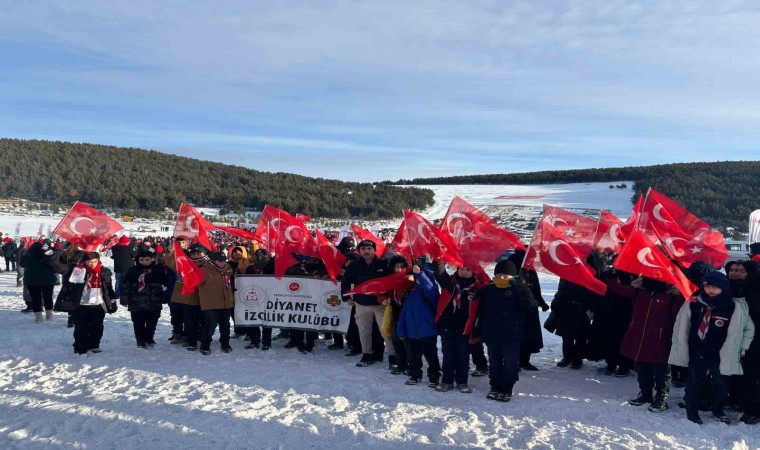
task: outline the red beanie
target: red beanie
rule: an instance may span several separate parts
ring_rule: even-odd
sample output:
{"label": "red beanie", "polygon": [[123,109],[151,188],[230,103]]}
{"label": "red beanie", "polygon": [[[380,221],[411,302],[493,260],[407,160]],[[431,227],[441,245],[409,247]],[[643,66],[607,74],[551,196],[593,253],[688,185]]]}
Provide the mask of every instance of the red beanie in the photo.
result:
{"label": "red beanie", "polygon": [[122,235],[119,240],[118,243],[120,245],[128,245],[131,243],[131,239],[127,236],[126,235]]}

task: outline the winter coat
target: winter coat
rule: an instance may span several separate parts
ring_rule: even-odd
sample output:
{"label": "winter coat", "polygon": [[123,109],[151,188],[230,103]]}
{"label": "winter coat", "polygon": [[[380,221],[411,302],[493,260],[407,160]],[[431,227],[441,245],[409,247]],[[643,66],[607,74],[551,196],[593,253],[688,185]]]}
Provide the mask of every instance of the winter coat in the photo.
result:
{"label": "winter coat", "polygon": [[[362,259],[357,260],[348,267],[341,281],[341,292],[344,293],[357,286],[369,280],[382,277],[391,273],[388,267],[387,260],[376,257],[368,264]],[[365,306],[375,306],[379,304],[378,298],[374,295],[356,294],[352,298],[357,304]]]}
{"label": "winter coat", "polygon": [[55,254],[51,255],[44,255],[41,243],[36,242],[24,253],[21,259],[21,266],[25,269],[23,281],[25,286],[53,286],[57,281],[56,273],[64,273],[68,267],[61,264]]}
{"label": "winter coat", "polygon": [[[719,351],[720,365],[720,371],[723,376],[742,375],[743,371],[740,362],[740,353],[748,349],[754,337],[754,325],[749,317],[748,308],[737,303],[731,315],[726,333],[726,337]],[[671,351],[668,362],[673,365],[688,367],[690,360],[690,353],[689,342],[695,332],[694,327],[702,320],[692,316],[697,309],[691,301],[683,304],[677,316],[673,331]],[[716,319],[714,314],[709,328],[716,327]]]}
{"label": "winter coat", "polygon": [[[86,273],[83,283],[71,283],[69,280],[75,267],[73,266],[64,274],[62,286],[58,296],[59,298],[63,297],[79,307],[84,291],[90,276],[89,272]],[[100,305],[106,310],[105,304],[115,302],[116,296],[113,288],[112,275],[111,270],[105,267],[101,267],[101,288]]]}
{"label": "winter coat", "polygon": [[135,259],[138,253],[129,245],[114,245],[111,250],[112,254],[111,257],[114,261],[114,272],[123,274],[127,272],[131,267],[135,266]]}
{"label": "winter coat", "polygon": [[668,291],[656,293],[622,284],[616,279],[608,280],[608,288],[618,295],[629,298],[633,305],[632,316],[620,349],[622,355],[634,361],[655,364],[667,364],[669,358],[675,319],[684,300],[681,295],[672,295]]}
{"label": "winter coat", "polygon": [[229,274],[223,269],[219,269],[213,262],[207,261],[200,266],[205,274],[204,278],[196,289],[198,296],[200,306],[202,310],[210,310],[229,309],[233,308],[233,296],[231,288]]}
{"label": "winter coat", "polygon": [[538,307],[548,307],[542,296],[539,281],[537,274],[534,270],[525,269],[521,269],[520,273],[536,301],[537,306],[526,311],[525,335],[522,346],[523,351],[531,353],[538,353],[543,347],[543,336]]}
{"label": "winter coat", "polygon": [[436,272],[436,279],[441,287],[441,293],[438,300],[435,321],[440,331],[450,330],[462,335],[469,336],[472,332],[476,316],[475,304],[471,301],[476,294],[478,287],[476,280],[464,280],[456,274],[450,276],[445,270],[441,263],[437,263]]}
{"label": "winter coat", "polygon": [[399,338],[419,339],[431,336],[437,336],[438,330],[435,320],[437,303],[439,294],[438,285],[435,281],[431,266],[424,266],[419,274],[414,274],[415,286],[404,301],[396,329]]}
{"label": "winter coat", "polygon": [[556,334],[565,338],[574,338],[590,325],[590,319],[587,313],[590,309],[592,303],[599,295],[577,284],[568,281],[564,279],[560,279],[559,287],[551,304],[552,315],[554,316],[556,330]]}
{"label": "winter coat", "polygon": [[11,240],[2,245],[2,253],[7,261],[15,261],[16,256],[16,252],[18,247],[15,241]]}
{"label": "winter coat", "polygon": [[531,291],[522,277],[518,276],[512,279],[512,286],[505,288],[498,288],[493,283],[478,291],[473,300],[476,305],[477,315],[473,335],[474,341],[481,337],[487,345],[491,342],[506,342],[521,345],[524,338],[525,328],[525,316],[528,311],[537,308],[537,303],[533,296]]}
{"label": "winter coat", "polygon": [[[160,311],[163,304],[168,302],[168,288],[167,290],[168,276],[167,271],[164,265],[155,263],[150,266],[150,272],[145,272],[144,266],[138,265],[131,267],[124,276],[121,286],[121,299],[122,304],[127,306],[130,312],[153,311]],[[141,284],[140,277],[144,275],[143,279]]]}
{"label": "winter coat", "polygon": [[185,295],[182,294],[183,285],[177,272],[176,263],[176,255],[172,253],[166,256],[165,263],[166,267],[173,271],[177,276],[170,300],[171,303],[183,304],[193,306],[198,306],[200,302],[198,295],[198,291],[196,288],[191,294]]}
{"label": "winter coat", "polygon": [[[752,284],[747,291],[745,299],[750,317],[755,325],[760,325],[760,275],[752,280]],[[753,339],[742,361],[742,363],[745,373],[756,375],[760,375],[760,336]]]}

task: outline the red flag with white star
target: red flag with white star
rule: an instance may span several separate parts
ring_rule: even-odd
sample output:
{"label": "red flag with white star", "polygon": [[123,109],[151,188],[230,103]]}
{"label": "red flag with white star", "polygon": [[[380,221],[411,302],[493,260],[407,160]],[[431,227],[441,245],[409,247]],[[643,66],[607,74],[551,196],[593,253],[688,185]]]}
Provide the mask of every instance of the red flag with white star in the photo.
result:
{"label": "red flag with white star", "polygon": [[55,228],[54,233],[64,239],[79,246],[83,250],[88,252],[95,251],[100,244],[106,239],[123,230],[122,225],[102,212],[82,202],[77,201]]}
{"label": "red flag with white star", "polygon": [[192,243],[199,243],[210,250],[214,250],[215,248],[208,238],[208,232],[215,227],[208,221],[194,208],[188,204],[182,202],[178,215],[173,235],[176,238],[181,237]]}
{"label": "red flag with white star", "polygon": [[565,235],[555,228],[548,221],[540,220],[538,224],[526,256],[523,266],[525,268],[553,274],[602,295],[606,292],[607,287],[605,283],[596,278],[594,270],[585,263],[585,258],[574,244],[565,239]]}
{"label": "red flag with white star", "polygon": [[474,206],[459,197],[455,196],[439,226],[442,233],[450,236],[464,262],[470,267],[478,265],[487,265],[492,263],[507,250],[512,250],[516,249],[525,250],[524,246],[517,235],[501,227],[496,221]]}
{"label": "red flag with white star", "polygon": [[598,222],[594,219],[589,218],[558,207],[544,204],[543,210],[542,221],[546,222],[562,236],[563,240],[571,244],[584,260],[593,250]]}

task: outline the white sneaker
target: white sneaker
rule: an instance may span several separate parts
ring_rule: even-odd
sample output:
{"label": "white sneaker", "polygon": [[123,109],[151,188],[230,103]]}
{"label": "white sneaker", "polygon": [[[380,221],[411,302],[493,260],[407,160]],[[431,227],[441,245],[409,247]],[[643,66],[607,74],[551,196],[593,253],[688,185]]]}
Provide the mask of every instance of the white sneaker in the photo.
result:
{"label": "white sneaker", "polygon": [[48,321],[53,319],[54,315],[52,310],[46,310],[45,313],[45,319],[48,320]]}

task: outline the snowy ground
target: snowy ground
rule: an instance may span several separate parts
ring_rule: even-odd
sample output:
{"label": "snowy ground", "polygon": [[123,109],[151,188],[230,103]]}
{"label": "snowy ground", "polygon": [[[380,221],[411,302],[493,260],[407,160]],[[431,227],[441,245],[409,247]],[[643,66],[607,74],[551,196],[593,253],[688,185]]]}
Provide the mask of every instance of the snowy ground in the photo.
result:
{"label": "snowy ground", "polygon": [[[356,448],[567,448],[760,449],[760,429],[742,424],[727,426],[708,421],[702,426],[691,424],[674,404],[683,396],[683,389],[673,389],[670,410],[658,415],[625,403],[638,392],[634,377],[619,379],[599,374],[600,363],[575,371],[554,366],[562,351],[558,337],[544,333],[545,349],[532,359],[541,371],[522,375],[512,402],[504,404],[486,400],[487,378],[470,378],[474,394],[438,393],[424,385],[404,386],[405,377],[389,375],[385,364],[362,368],[353,367],[356,359],[328,349],[322,340],[312,354],[305,355],[283,348],[284,342],[276,341],[271,352],[243,350],[243,341],[233,341],[234,353],[222,354],[214,343],[211,356],[204,357],[167,343],[170,330],[168,310],[164,309],[155,349],[143,350],[135,347],[129,315],[124,309],[106,319],[102,353],[83,357],[72,356],[72,330],[65,327],[65,315],[37,326],[30,315],[21,315],[21,289],[15,286],[15,274],[1,273],[0,282],[0,449],[32,448],[145,449]],[[429,216],[442,217],[451,198],[458,194],[478,206],[494,204],[499,195],[533,195],[545,198],[519,201],[536,207],[545,202],[567,207],[606,208],[624,218],[630,211],[630,190],[607,190],[607,184],[515,187],[495,186],[436,186],[436,205],[427,212]],[[23,220],[23,235],[36,234],[41,218],[0,217],[0,231],[11,232],[17,222]],[[558,280],[541,274],[544,297],[551,300]],[[54,226],[60,218],[48,219]]]}
{"label": "snowy ground", "polygon": [[[657,415],[624,403],[637,391],[634,377],[619,379],[602,375],[592,363],[577,371],[555,367],[561,347],[557,337],[545,334],[546,348],[533,359],[541,371],[522,375],[512,402],[504,404],[486,400],[487,378],[471,378],[474,394],[438,393],[424,385],[404,386],[405,377],[390,375],[383,365],[355,368],[356,358],[346,358],[341,351],[330,351],[323,340],[311,355],[285,349],[279,340],[269,352],[243,350],[243,341],[233,341],[234,353],[222,354],[214,343],[211,356],[205,357],[166,343],[170,330],[166,308],[159,325],[157,347],[147,351],[134,346],[130,319],[123,309],[106,319],[102,354],[73,357],[71,329],[66,329],[63,315],[37,326],[30,316],[17,312],[23,306],[13,273],[1,273],[0,282],[0,448],[176,449],[187,448],[232,449],[257,448],[430,448],[652,448],[747,449],[760,447],[760,431],[743,424],[727,426],[708,421],[703,427],[689,423],[675,404],[683,390],[674,388],[671,410]],[[550,277],[544,277],[548,299],[557,285]]]}

